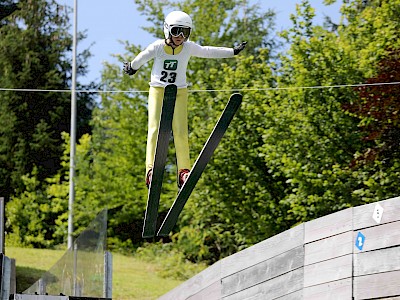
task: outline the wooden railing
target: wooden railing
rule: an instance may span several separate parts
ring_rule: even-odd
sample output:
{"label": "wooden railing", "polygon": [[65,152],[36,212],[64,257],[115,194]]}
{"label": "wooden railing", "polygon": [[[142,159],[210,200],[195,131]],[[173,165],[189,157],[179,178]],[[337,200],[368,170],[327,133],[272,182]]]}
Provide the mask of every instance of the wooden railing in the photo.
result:
{"label": "wooden railing", "polygon": [[354,299],[400,299],[400,196],[391,199],[351,208],[302,224],[219,261],[161,297],[160,300],[201,299],[223,299],[230,300],[257,299],[278,300],[314,299],[318,300],[329,299],[339,300]]}

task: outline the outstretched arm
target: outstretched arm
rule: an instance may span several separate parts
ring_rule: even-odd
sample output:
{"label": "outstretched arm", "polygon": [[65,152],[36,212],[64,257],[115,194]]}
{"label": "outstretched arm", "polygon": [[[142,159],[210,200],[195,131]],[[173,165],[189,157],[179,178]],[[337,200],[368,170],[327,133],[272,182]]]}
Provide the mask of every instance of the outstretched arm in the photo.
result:
{"label": "outstretched arm", "polygon": [[242,51],[245,47],[247,43],[248,42],[243,42],[237,46],[233,48],[222,47],[206,46],[201,46],[195,43],[191,42],[190,43],[191,51],[191,55],[198,57],[207,58],[227,58],[232,57]]}
{"label": "outstretched arm", "polygon": [[135,74],[139,68],[155,56],[155,43],[152,43],[144,50],[137,55],[133,61],[129,62],[124,62],[123,70],[126,74],[131,75]]}

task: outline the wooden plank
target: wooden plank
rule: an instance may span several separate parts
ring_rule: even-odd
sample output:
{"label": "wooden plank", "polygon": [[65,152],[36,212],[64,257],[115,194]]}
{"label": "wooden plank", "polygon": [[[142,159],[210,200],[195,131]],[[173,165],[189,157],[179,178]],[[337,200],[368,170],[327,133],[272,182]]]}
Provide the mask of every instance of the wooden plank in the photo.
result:
{"label": "wooden plank", "polygon": [[304,269],[304,287],[307,287],[335,281],[343,279],[352,277],[352,254],[351,254],[340,257],[314,264],[305,266]]}
{"label": "wooden plank", "polygon": [[353,232],[349,231],[344,233],[320,240],[304,245],[305,249],[305,260],[304,264],[308,265],[342,256],[353,253]]}
{"label": "wooden plank", "polygon": [[379,300],[400,300],[400,296],[396,297],[391,297],[385,298],[387,297],[383,298],[379,298]]}
{"label": "wooden plank", "polygon": [[354,215],[353,224],[353,229],[358,230],[364,228],[378,225],[378,223],[372,218],[375,207],[378,203],[381,205],[384,210],[380,224],[391,223],[389,222],[400,221],[400,197],[394,198],[365,205],[353,208],[353,217]]}
{"label": "wooden plank", "polygon": [[222,278],[223,278],[264,261],[302,245],[303,245],[304,235],[304,228],[302,224],[279,234],[241,251],[221,260],[221,264]]}
{"label": "wooden plank", "polygon": [[354,279],[354,300],[363,299],[367,299],[380,298],[387,297],[400,296],[400,271],[392,271],[394,272],[389,272],[356,277]]}
{"label": "wooden plank", "polygon": [[352,231],[353,222],[352,219],[352,208],[350,208],[316,219],[305,223],[304,243],[306,244],[314,241],[322,239],[339,234],[350,231]]}
{"label": "wooden plank", "polygon": [[[218,281],[213,284],[202,290],[196,294],[188,298],[188,300],[211,300],[216,299],[214,300],[221,299],[221,292],[222,286],[220,281]],[[172,298],[175,299],[177,298]]]}
{"label": "wooden plank", "polygon": [[300,245],[299,247],[274,257],[270,259],[231,275],[222,279],[222,296],[224,297],[269,280],[276,277],[299,268],[303,266],[304,262],[304,248]]}
{"label": "wooden plank", "polygon": [[216,282],[220,282],[221,266],[220,262],[217,262],[209,267],[183,283],[177,287],[165,294],[159,298],[160,300],[179,299],[187,299],[192,296],[198,293],[202,290],[212,285]]}
{"label": "wooden plank", "polygon": [[303,300],[303,290],[299,290],[293,293],[288,294],[281,297],[279,297],[273,300]]}
{"label": "wooden plank", "polygon": [[365,237],[364,244],[362,250],[357,249],[359,248],[354,247],[356,253],[369,251],[386,248],[392,247],[400,245],[400,221],[396,221],[398,222],[389,223],[373,227],[363,229],[359,231],[354,231],[353,238],[355,242],[358,232],[361,232]]}
{"label": "wooden plank", "polygon": [[271,300],[291,294],[297,291],[302,290],[303,284],[303,268],[301,268],[274,278],[262,283],[223,298],[221,299],[228,300],[241,300],[245,299],[250,300],[264,300],[266,299]]}
{"label": "wooden plank", "polygon": [[393,271],[400,270],[400,246],[391,248],[383,249],[356,254],[354,256],[354,276],[359,276]]}
{"label": "wooden plank", "polygon": [[348,299],[352,299],[352,284],[353,286],[352,278],[347,278],[340,280],[326,283],[310,287],[305,287],[303,293],[304,299],[311,300],[329,300]]}

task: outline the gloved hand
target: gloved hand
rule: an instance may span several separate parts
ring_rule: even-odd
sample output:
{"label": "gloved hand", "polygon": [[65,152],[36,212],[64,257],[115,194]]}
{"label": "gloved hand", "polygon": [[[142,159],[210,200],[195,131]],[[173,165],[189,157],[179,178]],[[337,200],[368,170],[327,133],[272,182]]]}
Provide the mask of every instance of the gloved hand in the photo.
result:
{"label": "gloved hand", "polygon": [[240,53],[245,47],[247,43],[247,41],[243,41],[243,42],[233,48],[234,50],[234,55],[236,55]]}
{"label": "gloved hand", "polygon": [[133,75],[138,71],[133,69],[132,68],[130,62],[124,62],[123,70],[124,72],[125,73],[129,75]]}

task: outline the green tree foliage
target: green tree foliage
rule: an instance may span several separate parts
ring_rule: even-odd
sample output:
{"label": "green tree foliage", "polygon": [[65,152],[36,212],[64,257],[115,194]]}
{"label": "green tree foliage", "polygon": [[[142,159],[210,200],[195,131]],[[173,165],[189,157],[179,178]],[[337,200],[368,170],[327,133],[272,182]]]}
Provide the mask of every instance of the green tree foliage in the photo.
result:
{"label": "green tree foliage", "polygon": [[[390,178],[399,172],[394,169],[383,175],[381,163],[356,170],[349,167],[354,158],[365,146],[361,141],[363,134],[359,129],[360,121],[346,114],[341,105],[347,103],[356,103],[359,96],[351,87],[348,88],[306,88],[292,89],[280,94],[280,102],[272,112],[270,107],[266,108],[266,115],[270,114],[273,126],[265,126],[263,150],[267,163],[273,171],[284,175],[289,186],[280,204],[289,205],[287,219],[295,222],[303,222],[347,207],[396,195],[399,187]],[[283,60],[281,81],[284,86],[316,87],[367,82],[367,78],[377,70],[376,64],[387,52],[387,45],[395,43],[398,39],[398,24],[392,16],[398,12],[399,4],[382,5],[372,4],[360,11],[358,0],[342,7],[344,20],[336,34],[312,24],[313,11],[308,1],[304,1],[298,8],[297,17],[293,16],[294,27],[283,34],[291,46],[287,56]],[[374,107],[382,112],[390,108],[381,101]]]}
{"label": "green tree foliage", "polygon": [[[358,1],[343,6],[344,18],[352,19],[341,24],[336,33],[313,24],[314,11],[308,1],[303,1],[292,18],[293,28],[281,34],[290,46],[289,50],[280,56],[281,67],[272,76],[269,70],[274,69],[274,64],[265,59],[250,58],[241,60],[234,72],[228,67],[219,71],[210,69],[211,82],[222,89],[241,87],[275,87],[288,89],[268,91],[263,95],[259,92],[245,92],[244,104],[240,114],[231,126],[232,130],[209,166],[197,190],[186,207],[175,237],[177,245],[186,251],[190,258],[215,260],[280,232],[296,224],[322,216],[344,208],[397,195],[400,189],[395,181],[398,176],[398,163],[394,162],[388,169],[381,160],[356,170],[350,167],[355,156],[366,147],[361,138],[365,135],[359,128],[359,119],[343,110],[343,104],[355,101],[361,96],[351,88],[317,88],[321,86],[332,86],[368,82],[367,77],[377,71],[376,63],[388,53],[383,47],[398,41],[398,18],[393,18],[398,11],[399,5],[380,5],[379,9],[372,3],[360,10]],[[373,107],[384,115],[398,111],[393,104],[384,105],[381,101]],[[388,69],[393,69],[392,65],[385,70],[386,77],[391,74]],[[361,32],[356,31],[359,23],[363,24]],[[382,90],[374,96],[383,98]],[[365,36],[364,28],[370,32]],[[368,49],[360,49],[362,44]],[[388,27],[384,30],[382,24]]]}
{"label": "green tree foliage", "polygon": [[263,107],[266,117],[264,129],[262,134],[264,143],[261,150],[264,155],[266,164],[273,174],[278,174],[284,178],[287,185],[279,204],[287,208],[286,221],[293,225],[344,208],[352,202],[351,195],[345,184],[340,184],[340,176],[336,171],[347,164],[359,146],[352,142],[358,138],[356,130],[357,126],[353,119],[345,116],[340,104],[353,95],[346,90],[338,89],[302,88],[351,83],[362,79],[355,62],[343,49],[338,48],[339,40],[337,35],[313,24],[314,11],[307,0],[297,7],[297,15],[292,15],[293,27],[282,35],[291,46],[287,53],[282,58],[281,76],[279,78],[278,86],[291,88],[279,92],[272,103]]}
{"label": "green tree foliage", "polygon": [[[63,133],[63,155],[61,159],[60,167],[55,175],[46,179],[45,182],[41,182],[38,178],[37,168],[34,169],[31,174],[23,176],[24,192],[17,196],[12,196],[6,207],[7,227],[11,230],[7,235],[7,242],[13,245],[40,248],[46,248],[61,244],[65,242],[67,235],[69,180],[70,137],[67,133]],[[77,176],[76,180],[76,184],[80,186],[76,196],[80,198],[85,198],[85,187],[81,182],[88,182],[82,174],[89,174],[87,169],[90,168],[90,161],[88,155],[91,143],[90,135],[84,134],[80,139],[76,149],[76,162],[77,166],[76,173],[82,176]],[[79,210],[75,212],[77,219],[75,223],[75,235],[78,235],[89,223],[96,215],[98,211],[90,207],[90,211],[86,212],[83,217]],[[79,207],[85,210],[86,207]]]}
{"label": "green tree foliage", "polygon": [[[350,165],[355,157],[366,149],[358,116],[343,109],[344,105],[355,102],[361,95],[351,87],[317,88],[321,86],[333,86],[366,82],[376,71],[378,62],[387,55],[386,45],[397,43],[398,25],[393,19],[398,3],[393,6],[373,3],[360,7],[360,1],[345,2],[342,8],[343,18],[336,31],[314,25],[314,11],[309,1],[302,1],[292,19],[294,26],[280,35],[290,49],[279,52],[281,42],[273,38],[273,12],[263,12],[243,1],[156,1],[136,0],[140,9],[154,26],[146,29],[157,38],[162,38],[162,24],[164,13],[174,9],[184,10],[193,17],[195,25],[192,40],[204,45],[229,46],[242,40],[249,40],[249,47],[235,59],[217,60],[192,59],[189,64],[188,78],[190,83],[189,110],[191,155],[193,159],[198,155],[231,93],[240,87],[244,96],[243,104],[188,202],[171,237],[175,245],[191,260],[205,260],[211,262],[242,249],[302,222],[348,207],[394,195],[398,189],[393,180],[396,176],[395,165],[383,172],[381,160],[355,169]],[[146,190],[143,182],[146,130],[146,94],[150,63],[131,78],[122,75],[120,66],[108,66],[102,77],[108,89],[133,92],[103,95],[101,106],[96,112],[93,121],[95,128],[92,141],[90,179],[95,188],[86,194],[100,206],[107,205],[114,209],[110,220],[112,236],[117,244],[126,241],[140,242],[141,225],[146,201]],[[161,215],[165,214],[175,195],[175,167],[172,152],[160,205]],[[121,61],[130,59],[140,51],[139,47],[126,43],[127,53],[120,57]]]}
{"label": "green tree foliage", "polygon": [[[237,66],[233,68],[224,63],[220,69],[210,69],[210,74],[214,81],[215,85],[229,92],[219,92],[214,99],[209,101],[214,114],[207,119],[202,121],[200,116],[195,117],[200,125],[194,128],[191,138],[198,145],[202,145],[222,110],[233,90],[239,87],[246,87],[250,91],[242,92],[244,96],[243,102],[239,112],[234,118],[230,127],[216,151],[180,218],[180,226],[175,229],[177,233],[174,237],[179,248],[184,250],[189,257],[194,260],[202,259],[211,261],[233,253],[264,238],[273,234],[282,228],[286,228],[284,212],[279,206],[279,200],[284,190],[285,185],[278,176],[274,178],[266,166],[260,151],[263,142],[260,130],[265,126],[264,116],[260,106],[267,101],[268,94],[266,91],[259,93],[258,89],[268,89],[275,85],[270,66],[266,63],[270,58],[268,49],[262,49],[255,55],[241,56],[236,60]],[[207,98],[204,92],[197,96]],[[195,134],[195,130],[200,133]]]}
{"label": "green tree foliage", "polygon": [[[365,134],[363,141],[372,146],[365,149],[361,156],[356,159],[354,163],[361,161],[367,162],[381,159],[390,162],[399,157],[399,147],[400,137],[399,118],[400,104],[397,97],[400,93],[400,85],[391,83],[400,82],[400,48],[399,50],[389,51],[388,56],[384,58],[379,62],[377,75],[367,80],[368,85],[355,88],[359,97],[352,102],[343,104],[344,109],[361,120],[359,125],[361,129]],[[388,83],[382,85],[380,83]]]}
{"label": "green tree foliage", "polygon": [[[195,160],[231,94],[239,89],[244,96],[242,106],[212,158],[184,209],[171,237],[162,242],[173,242],[168,247],[154,246],[150,251],[157,251],[162,248],[177,249],[190,260],[212,262],[274,235],[295,225],[345,208],[399,195],[398,108],[397,101],[398,85],[355,86],[354,84],[398,81],[399,19],[400,1],[345,1],[342,6],[342,19],[335,29],[314,25],[314,11],[310,1],[302,1],[292,17],[293,26],[280,34],[281,41],[273,37],[273,12],[263,12],[244,1],[160,1],[136,0],[137,5],[154,26],[146,29],[157,38],[163,38],[162,27],[164,13],[174,9],[182,9],[194,17],[195,29],[190,39],[205,45],[230,46],[242,40],[250,41],[247,49],[234,58],[221,60],[192,59],[189,65],[189,112],[191,157]],[[106,205],[109,209],[109,242],[112,247],[127,247],[143,244],[140,238],[148,191],[144,184],[144,167],[147,123],[147,93],[151,64],[147,64],[133,78],[122,74],[121,65],[107,65],[102,78],[106,89],[115,92],[102,94],[100,105],[93,114],[93,136],[81,141],[82,149],[78,157],[76,209],[78,228]],[[174,153],[171,149],[160,205],[161,219],[170,206],[176,193]],[[131,59],[142,49],[126,41],[126,53],[118,58],[122,61]],[[56,236],[65,229],[65,215],[58,215]],[[36,185],[33,175],[25,179],[27,188]],[[26,202],[38,196],[29,193],[20,198]],[[46,196],[57,199],[55,190],[48,190]],[[32,234],[39,242],[44,233]],[[288,48],[278,48],[283,41]],[[69,177],[65,174],[53,179]]]}
{"label": "green tree foliage", "polygon": [[[70,127],[70,93],[16,91],[11,89],[66,90],[71,84],[71,60],[70,55],[72,40],[68,31],[70,27],[67,12],[54,1],[32,1],[24,0],[18,2],[18,10],[3,20],[0,29],[0,87],[7,90],[0,91],[0,112],[2,117],[0,123],[0,195],[7,197],[24,192],[24,185],[23,176],[31,173],[36,167],[37,177],[39,182],[57,172],[62,154],[62,145],[61,132],[68,132]],[[86,94],[78,100],[80,111],[79,123],[80,134],[89,131],[88,123],[91,117],[91,112],[93,104],[93,96]],[[86,71],[85,61],[90,53],[86,51],[79,57],[79,74],[83,75]]]}
{"label": "green tree foliage", "polygon": [[397,96],[399,93],[399,85],[392,83],[400,81],[399,62],[399,50],[392,50],[379,62],[377,75],[367,80],[369,85],[356,88],[358,96],[353,102],[343,104],[343,108],[353,116],[359,119],[359,131],[363,134],[362,139],[362,149],[355,156],[350,165],[352,171],[362,183],[354,192],[365,202],[378,201],[379,199],[397,196],[399,192],[398,182],[398,178],[400,174],[399,151],[399,142],[400,138],[399,123],[399,105]]}
{"label": "green tree foliage", "polygon": [[[147,120],[146,105],[146,94],[134,93],[127,95],[120,93],[113,95],[102,95],[101,108],[95,110],[93,121],[94,128],[92,146],[92,164],[91,171],[93,175],[90,179],[92,187],[88,195],[89,199],[93,199],[101,207],[107,206],[109,210],[109,225],[112,231],[111,235],[118,241],[125,241],[130,239],[137,243],[141,238],[142,221],[147,199],[147,189],[144,184],[144,161],[145,153]],[[119,90],[127,90],[129,78],[121,78],[121,68],[118,68],[118,76],[121,80],[115,79],[110,87]],[[81,199],[83,204],[88,199]]]}

